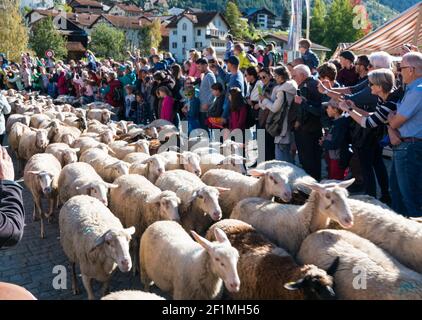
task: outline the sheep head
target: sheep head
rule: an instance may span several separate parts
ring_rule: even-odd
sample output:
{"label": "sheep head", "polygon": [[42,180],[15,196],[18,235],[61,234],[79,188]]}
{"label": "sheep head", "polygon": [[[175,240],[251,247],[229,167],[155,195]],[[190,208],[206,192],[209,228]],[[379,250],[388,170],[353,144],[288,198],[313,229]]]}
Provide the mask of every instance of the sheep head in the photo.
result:
{"label": "sheep head", "polygon": [[250,170],[249,172],[252,176],[260,178],[266,180],[264,181],[266,193],[272,196],[281,198],[285,202],[289,202],[292,197],[292,191],[287,176],[277,168],[268,169],[264,170],[256,169]]}
{"label": "sheep head", "polygon": [[49,143],[48,134],[47,130],[41,129],[36,132],[36,139],[35,144],[37,148],[44,150],[46,149]]}
{"label": "sheep head", "polygon": [[178,152],[178,156],[180,160],[180,163],[183,164],[185,170],[194,174],[198,176],[200,176],[202,172],[201,170],[200,163],[201,160],[199,155],[195,153],[186,151],[187,152],[179,153]]}
{"label": "sheep head", "polygon": [[321,219],[331,219],[337,222],[344,228],[352,228],[354,219],[350,208],[347,202],[348,192],[346,189],[348,186],[352,185],[355,180],[354,178],[349,180],[338,182],[323,183],[309,182],[300,182],[300,184],[310,188],[312,191],[310,198],[315,199],[316,213],[314,217]]}
{"label": "sheep head", "polygon": [[108,200],[107,196],[109,187],[110,188],[117,188],[118,186],[119,185],[107,183],[102,181],[94,181],[96,182],[91,182],[81,187],[76,187],[76,190],[81,194],[85,194],[95,198],[102,202],[103,204],[107,206],[108,204]]}
{"label": "sheep head", "polygon": [[119,270],[123,272],[127,272],[131,270],[132,265],[132,261],[129,252],[129,243],[133,234],[135,233],[135,227],[132,227],[125,229],[118,230],[112,229],[109,230],[99,237],[95,242],[94,246],[91,250],[91,252],[97,249],[101,249],[104,250],[105,255],[112,259],[118,266]]}
{"label": "sheep head", "polygon": [[104,167],[104,169],[111,169],[114,177],[118,177],[124,175],[129,174],[129,164],[123,161],[118,161]]}
{"label": "sheep head", "polygon": [[223,281],[227,289],[231,292],[238,292],[240,288],[240,281],[237,269],[237,265],[239,258],[239,253],[231,244],[226,235],[221,229],[215,227],[214,232],[217,242],[211,242],[200,236],[195,231],[191,231],[193,238],[206,250],[209,255],[211,268],[212,272],[218,275]]}
{"label": "sheep head", "polygon": [[230,189],[218,187],[205,186],[198,189],[193,192],[191,199],[192,202],[195,201],[197,206],[205,213],[203,214],[207,214],[215,221],[219,221],[222,217],[222,211],[218,201],[219,194],[226,191],[229,191]]}
{"label": "sheep head", "polygon": [[160,217],[164,217],[168,220],[180,221],[180,217],[179,215],[178,208],[181,202],[180,198],[172,191],[163,191],[157,195],[150,198],[146,200],[146,203],[155,204],[160,207]]}
{"label": "sheep head", "polygon": [[65,165],[72,163],[74,163],[78,161],[77,152],[79,152],[80,149],[76,148],[74,149],[66,149],[62,151],[63,161]]}
{"label": "sheep head", "polygon": [[54,190],[53,189],[53,184],[54,176],[50,173],[46,171],[28,171],[27,173],[34,176],[37,180],[39,186],[43,194],[46,196],[50,195]]}
{"label": "sheep head", "polygon": [[141,162],[142,164],[146,164],[147,165],[148,177],[147,177],[150,181],[155,182],[161,174],[165,172],[165,161],[159,156],[151,156],[151,157]]}
{"label": "sheep head", "polygon": [[297,290],[302,289],[304,292],[307,299],[320,300],[332,300],[336,298],[336,295],[333,289],[334,285],[333,275],[337,270],[339,263],[339,257],[337,257],[326,271],[323,270],[314,265],[306,265],[301,268],[301,272],[305,275],[302,278],[296,281],[287,283],[284,286],[285,289],[290,290]]}

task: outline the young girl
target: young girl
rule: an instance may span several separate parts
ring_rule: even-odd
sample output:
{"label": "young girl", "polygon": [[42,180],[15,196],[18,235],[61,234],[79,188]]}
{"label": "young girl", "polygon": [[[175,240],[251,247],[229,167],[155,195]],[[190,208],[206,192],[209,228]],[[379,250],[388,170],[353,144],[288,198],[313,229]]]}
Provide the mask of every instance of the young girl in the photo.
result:
{"label": "young girl", "polygon": [[124,107],[124,119],[127,120],[129,119],[129,115],[132,108],[132,105],[135,100],[135,96],[133,93],[133,87],[130,85],[126,85],[125,88],[126,93]]}
{"label": "young girl", "polygon": [[240,88],[234,87],[230,89],[229,101],[230,99],[230,112],[229,129],[231,130],[238,129],[245,130],[246,126],[247,110],[247,103],[242,94]]}
{"label": "young girl", "polygon": [[173,115],[174,100],[171,94],[171,92],[169,88],[164,86],[162,86],[158,88],[158,95],[160,99],[160,102],[161,106],[159,114],[159,118],[162,119],[172,122],[173,122]]}
{"label": "young girl", "polygon": [[329,118],[334,119],[327,135],[320,139],[320,144],[326,152],[326,156],[328,167],[328,179],[344,180],[346,169],[340,166],[340,157],[342,150],[348,148],[346,137],[349,126],[349,119],[343,116],[343,111],[338,108],[338,104],[334,99],[326,103],[327,107],[326,111]]}
{"label": "young girl", "polygon": [[184,95],[186,98],[185,102],[185,106],[183,107],[183,111],[186,115],[188,123],[188,133],[189,135],[192,131],[201,127],[199,119],[200,105],[199,94],[199,90],[192,85],[188,85],[190,86],[185,86]]}

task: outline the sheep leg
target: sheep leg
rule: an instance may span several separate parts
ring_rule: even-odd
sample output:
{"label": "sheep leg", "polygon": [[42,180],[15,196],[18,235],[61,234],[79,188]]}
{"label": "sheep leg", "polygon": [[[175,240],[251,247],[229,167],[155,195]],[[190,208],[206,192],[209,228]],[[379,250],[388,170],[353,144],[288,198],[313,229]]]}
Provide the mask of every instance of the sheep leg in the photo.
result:
{"label": "sheep leg", "polygon": [[46,216],[48,223],[52,223],[51,222],[54,212],[54,208],[56,207],[57,199],[56,197],[53,197],[49,199],[49,211],[47,216],[46,214]]}
{"label": "sheep leg", "polygon": [[45,237],[44,223],[44,219],[43,218],[44,214],[42,212],[40,215],[40,235],[41,239],[44,239]]}
{"label": "sheep leg", "polygon": [[148,276],[146,271],[143,267],[142,269],[142,264],[140,264],[140,276],[141,282],[144,286],[144,290],[145,292],[149,292],[150,290],[151,281]]}
{"label": "sheep leg", "polygon": [[83,284],[88,295],[88,299],[91,300],[95,300],[95,296],[93,292],[91,282],[92,278],[89,277],[83,274],[82,273],[82,278]]}
{"label": "sheep leg", "polygon": [[72,286],[73,294],[75,295],[79,295],[80,292],[79,289],[77,282],[76,271],[76,265],[75,263],[71,263],[71,267],[72,281]]}
{"label": "sheep leg", "polygon": [[33,221],[37,221],[37,220],[42,218],[42,211],[41,200],[40,196],[36,195],[33,194],[34,209],[33,214]]}
{"label": "sheep leg", "polygon": [[133,263],[132,267],[133,271],[133,276],[136,276],[136,274],[139,268],[139,243],[137,238],[134,238],[131,244],[133,257]]}
{"label": "sheep leg", "polygon": [[110,281],[106,281],[105,283],[104,281],[101,292],[101,297],[102,297],[109,293],[109,287]]}

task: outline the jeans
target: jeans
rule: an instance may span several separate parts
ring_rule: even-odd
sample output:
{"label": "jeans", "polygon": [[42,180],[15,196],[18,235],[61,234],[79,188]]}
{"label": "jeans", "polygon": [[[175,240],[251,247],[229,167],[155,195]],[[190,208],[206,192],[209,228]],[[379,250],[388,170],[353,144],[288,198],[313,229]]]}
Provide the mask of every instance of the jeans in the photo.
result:
{"label": "jeans", "polygon": [[290,148],[291,150],[291,144],[282,144],[276,143],[275,146],[275,158],[276,160],[289,162],[293,164],[294,164],[294,160],[291,153]]}
{"label": "jeans", "polygon": [[382,147],[377,143],[367,148],[357,149],[363,178],[364,179],[365,191],[369,196],[377,197],[376,188],[376,178],[380,187],[382,198],[389,198],[389,189],[388,174],[382,156]]}
{"label": "jeans", "polygon": [[402,142],[400,145],[393,147],[393,157],[390,180],[392,199],[392,208],[397,212],[405,216],[416,217],[422,216],[422,141],[416,142]]}

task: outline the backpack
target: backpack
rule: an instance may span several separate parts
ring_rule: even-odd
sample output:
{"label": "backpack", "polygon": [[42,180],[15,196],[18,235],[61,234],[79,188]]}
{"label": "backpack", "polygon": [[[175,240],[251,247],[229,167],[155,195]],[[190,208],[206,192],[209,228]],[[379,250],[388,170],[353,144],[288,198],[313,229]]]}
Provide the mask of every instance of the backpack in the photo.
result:
{"label": "backpack", "polygon": [[290,108],[288,101],[287,100],[286,93],[283,89],[283,103],[279,111],[275,112],[275,113],[270,111],[266,121],[265,130],[273,137],[280,135],[283,129],[283,125],[286,117]]}
{"label": "backpack", "polygon": [[273,52],[272,50],[273,56],[273,66],[276,66],[279,62],[283,61],[283,58],[281,53],[276,50],[274,50]]}

